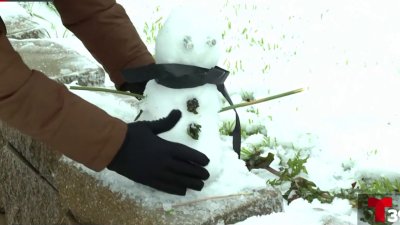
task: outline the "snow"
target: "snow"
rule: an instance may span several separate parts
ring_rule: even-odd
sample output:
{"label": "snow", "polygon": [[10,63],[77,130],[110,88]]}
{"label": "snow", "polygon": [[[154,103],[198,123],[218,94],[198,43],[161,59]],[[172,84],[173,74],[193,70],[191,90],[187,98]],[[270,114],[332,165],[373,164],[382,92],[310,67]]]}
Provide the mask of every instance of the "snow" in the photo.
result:
{"label": "snow", "polygon": [[[268,137],[276,141],[277,147],[263,149],[280,156],[283,164],[293,156],[295,149],[310,157],[305,165],[309,173],[304,176],[323,190],[332,191],[351,186],[353,182],[362,178],[386,177],[392,179],[399,179],[397,151],[400,134],[400,109],[398,105],[398,88],[400,84],[400,31],[398,27],[398,1],[356,0],[352,1],[340,0],[330,2],[317,0],[299,1],[288,0],[274,1],[253,1],[227,0],[207,2],[225,18],[223,55],[218,65],[232,72],[226,84],[234,102],[241,102],[241,92],[252,92],[255,99],[299,88],[306,88],[305,92],[254,106],[259,114],[249,112],[245,109],[238,110],[244,127],[247,132],[255,131],[260,123],[266,126]],[[336,199],[332,204],[308,203],[300,198],[285,206],[285,212],[250,218],[238,224],[319,224],[339,224],[335,220],[346,221],[356,225],[356,214],[347,201]],[[155,24],[155,32],[159,29],[158,25],[163,23],[173,8],[181,4],[184,0],[170,0],[167,4],[156,1],[118,0],[124,7],[151,52],[155,52],[155,42],[146,31],[146,24]],[[120,111],[108,107],[115,104],[116,99],[104,99],[104,95],[82,92],[75,92],[106,110],[112,115],[129,119],[137,108],[129,106]],[[111,186],[112,190],[121,192],[132,187],[130,181],[116,176],[110,171],[92,174],[107,183],[119,183]],[[277,178],[264,170],[253,170],[255,174],[266,179]],[[233,112],[220,113],[220,122],[233,120]],[[125,195],[155,194],[144,187],[139,191]],[[243,142],[250,145],[260,141],[257,136],[251,136]],[[70,37],[67,42],[81,50],[80,44]],[[228,146],[232,140],[228,137],[221,137]],[[272,167],[277,169],[280,162],[274,161]],[[173,203],[168,202],[163,206],[168,209]],[[114,176],[115,180],[108,180],[108,176]]]}
{"label": "snow", "polygon": [[20,16],[27,17],[29,17],[29,14],[20,6],[16,3],[10,2],[6,2],[8,3],[0,3],[2,4],[0,8],[0,14],[3,19],[3,20],[7,20],[10,21],[19,19]]}
{"label": "snow", "polygon": [[[132,122],[139,112],[137,108],[133,106],[136,105],[138,101],[136,99],[119,96],[112,95],[105,93],[99,92],[95,92],[79,90],[74,90],[70,89],[70,91],[87,101],[97,106],[106,112],[110,115],[118,118],[126,122]],[[67,86],[77,86],[73,83]]]}
{"label": "snow", "polygon": [[[182,117],[172,130],[158,135],[164,139],[189,146],[207,155],[211,162],[206,167],[210,174],[210,178],[205,183],[205,188],[201,193],[207,194],[209,189],[214,190],[209,193],[222,193],[226,195],[240,192],[245,189],[260,189],[266,187],[265,182],[248,171],[243,161],[239,160],[232,148],[222,145],[219,133],[219,120],[218,111],[222,108],[220,99],[221,95],[217,89],[216,85],[206,84],[198,87],[174,89],[163,86],[152,80],[147,84],[144,94],[145,98],[139,107],[143,112],[138,120],[155,120],[165,117],[171,110],[178,109],[182,112]],[[212,14],[204,8],[190,4],[181,6],[175,9],[168,18],[159,33],[156,40],[156,63],[175,63],[210,68],[216,66],[220,57],[221,39],[219,35],[220,28],[216,19],[216,14]],[[188,127],[193,127],[193,124],[201,125],[198,140],[187,134]],[[194,99],[198,101],[197,114],[188,110],[187,102]],[[227,184],[236,182],[242,180],[241,185],[233,185],[234,188],[226,188]]]}
{"label": "snow", "polygon": [[[126,118],[126,109],[138,113],[138,109],[143,110],[137,121],[147,120],[157,120],[166,116],[171,110],[178,109],[182,112],[182,117],[176,125],[169,131],[159,134],[161,138],[189,146],[207,155],[211,162],[206,167],[210,174],[210,178],[205,181],[205,186],[201,192],[188,190],[184,197],[176,196],[160,192],[132,181],[106,169],[99,173],[90,172],[83,166],[77,165],[115,191],[127,197],[133,198],[147,207],[161,207],[168,211],[174,205],[184,202],[216,196],[225,196],[250,193],[254,191],[267,188],[265,180],[248,171],[244,161],[240,160],[229,143],[222,142],[219,132],[219,117],[218,112],[222,107],[220,93],[217,89],[216,85],[208,84],[192,88],[173,89],[161,85],[151,79],[147,84],[144,93],[145,98],[139,103],[130,107],[138,107],[134,111],[123,104],[110,106],[111,102],[115,101],[115,97],[104,98],[100,100],[97,93],[83,93],[78,91],[74,92],[113,115]],[[157,41],[161,42],[156,46],[156,52],[163,52],[157,60],[168,63],[176,63],[212,67],[218,63],[219,52],[214,50],[219,46],[219,39],[207,30],[203,20],[192,20],[190,26],[185,26],[180,23],[181,20],[194,13],[193,8],[179,8],[166,23]],[[187,134],[188,127],[193,123],[202,126],[197,140]],[[187,101],[197,99],[198,105],[196,114],[188,110]],[[171,54],[171,45],[175,48],[182,48],[182,54]],[[192,48],[187,48],[186,37],[190,37]],[[197,29],[192,29],[194,25],[203,29],[200,35]],[[211,58],[205,64],[201,63],[203,58]],[[211,39],[217,42],[210,44],[206,43]],[[217,204],[212,207],[224,207]],[[130,122],[136,117],[132,116]],[[118,108],[113,110],[109,108]]]}
{"label": "snow", "polygon": [[[41,27],[45,27],[51,37],[60,38],[71,36],[71,32],[68,31],[62,24],[62,22],[58,14],[52,9],[46,6],[45,2],[40,3],[26,2],[19,2],[21,3],[13,2],[2,2],[0,9],[0,14],[4,20],[10,22],[10,24],[17,23],[21,23],[28,19],[38,23]],[[8,28],[11,30],[14,28]]]}
{"label": "snow", "polygon": [[[201,193],[205,195],[220,193],[226,195],[238,192],[245,188],[249,188],[258,189],[266,186],[264,181],[247,172],[244,162],[238,159],[231,146],[221,141],[218,129],[218,112],[221,107],[219,95],[215,85],[209,84],[194,88],[172,89],[158,84],[153,80],[147,84],[144,94],[146,97],[138,106],[144,111],[138,120],[155,120],[166,116],[172,109],[179,109],[182,113],[182,117],[172,130],[158,135],[165,139],[187,145],[204,153],[210,158],[210,164],[206,167],[210,174],[210,178],[206,182],[205,187]],[[187,126],[193,122],[201,125],[201,129],[198,141],[187,135]],[[186,102],[194,97],[199,101],[198,114],[188,112]],[[230,183],[235,183],[239,180],[242,180],[241,185],[227,185]]]}
{"label": "snow", "polygon": [[[221,147],[218,129],[218,110],[222,107],[218,97],[219,93],[215,85],[209,84],[196,88],[176,89],[168,88],[158,84],[153,80],[148,83],[144,94],[146,97],[139,107],[144,110],[139,120],[155,120],[166,116],[172,109],[179,109],[182,113],[182,117],[172,130],[158,135],[167,140],[181,143],[201,151],[207,155],[210,159],[210,164],[206,167],[209,171],[211,176],[209,180],[213,180],[215,176],[221,173],[224,165],[222,155],[220,152]],[[187,128],[192,122],[201,125],[201,129],[198,140],[194,139],[187,134]],[[188,112],[186,102],[195,97],[199,103],[199,107],[197,108],[198,114]]]}
{"label": "snow", "polygon": [[331,225],[342,224],[354,224],[355,212],[352,211],[351,206],[347,200],[336,199],[330,204],[321,204],[317,199],[310,203],[302,199],[297,199],[292,202],[289,207],[285,208],[285,212],[279,213],[274,213],[268,216],[256,216],[249,218],[242,222],[236,223],[236,225],[267,225],[272,224],[277,225],[300,224],[314,225],[327,224]]}
{"label": "snow", "polygon": [[200,67],[209,68],[216,66],[220,58],[221,46],[221,36],[220,34],[221,26],[219,26],[215,15],[207,8],[198,4],[191,4],[178,7],[173,10],[160,31],[159,31],[156,39],[155,56],[156,63],[178,63],[188,65],[195,65]]}
{"label": "snow", "polygon": [[[398,180],[397,140],[400,140],[399,124],[400,118],[397,96],[400,79],[399,32],[396,23],[399,19],[394,6],[399,4],[395,1],[388,1],[384,3],[376,1],[341,1],[330,2],[313,0],[302,2],[289,0],[279,1],[214,1],[211,5],[220,10],[222,16],[226,17],[225,36],[224,40],[226,51],[220,63],[221,67],[231,70],[233,75],[225,82],[234,102],[241,102],[240,94],[244,91],[253,92],[255,99],[303,87],[307,90],[303,93],[255,106],[260,116],[239,109],[243,128],[250,133],[258,123],[266,125],[268,136],[277,141],[278,147],[272,150],[286,162],[294,153],[292,146],[301,150],[304,155],[311,154],[306,166],[308,173],[306,178],[314,182],[323,190],[333,191],[342,188],[349,188],[353,182],[362,177],[386,177]],[[138,22],[138,29],[141,30],[143,15],[153,14],[153,18],[145,17],[146,21],[155,21],[159,18],[163,19],[174,6],[178,5],[183,1],[171,1],[166,5],[155,2],[140,3],[121,0],[132,20]],[[254,218],[247,224],[293,224],[296,217],[295,224],[324,224],[314,210],[306,210],[297,217],[289,216],[298,209],[293,203],[286,207],[285,213]],[[334,208],[345,208],[343,205],[332,204],[326,211],[328,215],[334,215]],[[227,112],[220,115],[223,121],[233,120],[233,112]],[[148,41],[149,49],[154,51],[154,42]],[[351,224],[355,224],[356,216],[353,210]],[[303,204],[304,209],[311,208],[307,204]],[[251,42],[252,37],[257,43]]]}

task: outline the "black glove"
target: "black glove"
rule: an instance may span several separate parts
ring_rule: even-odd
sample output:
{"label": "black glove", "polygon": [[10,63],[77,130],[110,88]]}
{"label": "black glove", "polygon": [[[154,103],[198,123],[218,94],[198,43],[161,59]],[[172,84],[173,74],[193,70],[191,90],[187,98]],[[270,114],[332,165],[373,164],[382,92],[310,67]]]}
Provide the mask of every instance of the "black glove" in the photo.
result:
{"label": "black glove", "polygon": [[167,117],[156,121],[141,121],[128,124],[128,131],[124,142],[120,150],[114,158],[107,168],[116,172],[132,180],[168,193],[179,195],[185,195],[188,188],[200,191],[204,185],[203,180],[208,179],[209,175],[208,171],[204,168],[209,162],[207,156],[198,151],[181,144],[167,141],[157,136],[157,134],[165,132],[173,128],[182,116],[180,110],[173,110]]}
{"label": "black glove", "polygon": [[129,92],[142,95],[145,89],[146,85],[148,81],[142,81],[144,82],[129,83],[127,82],[122,84],[121,86],[115,88],[120,91],[129,91]]}

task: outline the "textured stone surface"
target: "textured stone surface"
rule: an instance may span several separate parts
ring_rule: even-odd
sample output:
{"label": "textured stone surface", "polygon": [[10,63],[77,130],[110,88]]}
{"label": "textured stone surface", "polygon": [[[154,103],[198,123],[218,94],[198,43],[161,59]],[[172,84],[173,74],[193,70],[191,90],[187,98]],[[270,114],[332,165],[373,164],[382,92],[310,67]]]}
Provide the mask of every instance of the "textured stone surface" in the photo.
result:
{"label": "textured stone surface", "polygon": [[5,201],[3,197],[4,196],[3,193],[3,189],[2,185],[3,187],[3,182],[1,182],[0,185],[0,214],[4,213],[5,209],[4,211],[4,205],[5,205],[4,201]]}
{"label": "textured stone surface", "polygon": [[10,143],[34,168],[36,170],[48,181],[53,184],[53,175],[54,167],[58,164],[58,160],[62,155],[54,151],[49,150],[47,146],[38,141],[34,140],[30,137],[21,133],[15,129],[8,126],[4,123],[0,121],[0,135]]}
{"label": "textured stone surface", "polygon": [[112,192],[108,187],[104,186],[93,177],[67,162],[61,161],[59,166],[55,173],[56,181],[61,197],[76,219],[82,223],[95,224],[143,224],[147,225],[154,224],[160,225],[165,224],[197,224],[202,225],[215,224],[222,220],[229,224],[243,220],[251,216],[256,215],[268,214],[275,212],[282,211],[282,197],[274,190],[270,189],[257,192],[247,195],[226,196],[225,198],[219,198],[202,201],[188,203],[188,204],[172,206],[172,210],[166,211],[161,207],[158,208],[141,206],[139,201],[121,197],[121,194]]}
{"label": "textured stone surface", "polygon": [[[181,225],[201,225],[216,224],[222,220],[228,225],[245,219],[251,216],[267,214],[274,212],[282,211],[282,196],[272,189],[264,190],[244,195],[228,196],[187,203],[180,205],[172,205],[171,210],[165,211],[162,206],[149,207],[141,204],[145,200],[126,198],[119,193],[112,192],[110,188],[104,185],[92,175],[83,170],[64,160],[60,160],[60,154],[49,150],[47,146],[38,142],[10,127],[0,121],[0,136],[9,143],[0,152],[0,207],[3,198],[3,204],[7,217],[7,224],[73,224],[77,223],[84,224],[142,224],[149,225],[153,224],[162,225],[172,224]],[[150,195],[145,197],[149,198],[154,197]]]}
{"label": "textured stone surface", "polygon": [[104,70],[96,63],[72,49],[54,41],[45,39],[32,39],[28,40],[11,40],[11,43],[15,49],[19,52],[25,62],[30,68],[38,70],[42,72],[52,79],[62,83],[68,84],[74,81],[78,81],[78,84],[84,86],[98,86],[104,84],[105,74]]}
{"label": "textured stone surface", "polygon": [[[1,186],[3,185],[3,181],[2,183],[0,179],[0,213],[4,212],[4,202],[3,197],[2,190]],[[1,128],[0,129],[0,149],[2,149],[6,142],[2,135]],[[1,126],[1,121],[0,123],[0,128]],[[0,168],[1,170],[1,166]],[[1,221],[0,224],[1,225]]]}
{"label": "textured stone surface", "polygon": [[45,145],[41,144],[5,125],[0,123],[0,132],[10,144],[3,148],[0,154],[0,178],[2,182],[0,188],[0,200],[3,196],[4,207],[7,214],[8,224],[50,224],[57,223],[72,224],[77,222],[85,224],[175,224],[197,224],[201,225],[216,224],[222,220],[228,225],[245,219],[251,216],[267,214],[274,212],[282,211],[282,197],[275,191],[270,189],[244,195],[227,196],[222,198],[211,199],[179,205],[173,205],[170,211],[165,211],[162,206],[152,207],[140,205],[142,200],[123,198],[121,194],[113,192],[94,177],[72,164],[60,159],[60,155],[47,149]]}
{"label": "textured stone surface", "polygon": [[15,19],[17,20],[11,21],[6,20],[3,22],[5,22],[7,29],[7,37],[12,38],[18,39],[22,39],[49,38],[50,36],[46,29],[35,22],[30,20],[32,18],[28,17],[24,17],[22,16]]}
{"label": "textured stone surface", "polygon": [[[4,146],[6,142],[2,135],[1,130],[0,131],[0,148]],[[0,122],[0,128],[1,126],[1,120]]]}
{"label": "textured stone surface", "polygon": [[6,219],[4,214],[0,213],[0,225],[6,225],[7,223],[6,224]]}
{"label": "textured stone surface", "polygon": [[5,215],[0,213],[0,225],[6,225],[6,222]]}
{"label": "textured stone surface", "polygon": [[45,146],[12,128],[0,123],[0,133],[10,143],[0,151],[0,178],[2,182],[0,188],[0,201],[3,197],[3,205],[7,214],[8,224],[51,224],[58,223],[71,224],[79,222],[85,224],[178,224],[199,224],[203,225],[214,224],[221,220],[228,224],[234,223],[255,215],[267,214],[282,210],[282,198],[275,190],[265,190],[247,195],[238,195],[172,206],[172,211],[165,211],[162,207],[152,208],[142,206],[139,201],[127,198],[122,198],[121,194],[113,192],[92,176],[71,164],[60,159],[60,155],[51,151]]}
{"label": "textured stone surface", "polygon": [[23,159],[8,145],[0,150],[0,180],[3,182],[1,187],[3,194],[5,211],[8,224],[70,224],[70,220],[67,215],[68,211],[62,207],[59,198],[58,192],[44,179]]}
{"label": "textured stone surface", "polygon": [[[1,14],[7,29],[7,36],[10,38],[20,39],[41,38],[49,38],[50,36],[48,32],[45,27],[38,23],[32,20],[34,18],[23,8],[15,3],[9,3],[0,9],[0,14]],[[11,15],[9,12],[11,9],[13,12]]]}

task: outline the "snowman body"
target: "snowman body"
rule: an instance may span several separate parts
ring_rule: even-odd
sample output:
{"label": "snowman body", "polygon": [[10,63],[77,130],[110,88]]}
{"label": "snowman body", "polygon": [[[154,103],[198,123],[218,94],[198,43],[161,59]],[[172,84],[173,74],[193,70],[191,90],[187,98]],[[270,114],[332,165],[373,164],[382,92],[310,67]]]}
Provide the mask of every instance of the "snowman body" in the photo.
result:
{"label": "snowman body", "polygon": [[[143,112],[140,116],[139,120],[156,120],[164,117],[169,114],[172,110],[177,109],[182,112],[182,117],[174,127],[169,131],[159,134],[161,138],[186,145],[207,155],[210,161],[206,168],[210,174],[209,183],[216,179],[222,170],[222,158],[223,154],[221,148],[221,143],[218,124],[219,124],[218,112],[221,108],[221,104],[218,91],[215,85],[211,84],[206,84],[202,86],[193,88],[177,89],[169,88],[159,84],[155,80],[150,80],[147,85],[144,93],[146,97],[143,101],[140,106]],[[197,136],[193,135],[191,129],[196,129],[195,125],[200,125]],[[197,102],[198,107],[190,109],[190,102]]]}
{"label": "snowman body", "polygon": [[[150,80],[147,85],[144,94],[145,98],[140,105],[142,112],[138,120],[156,120],[165,117],[174,109],[178,109],[183,113],[180,121],[169,131],[158,135],[166,140],[183,144],[199,151],[207,155],[211,162],[206,167],[210,174],[210,177],[207,182],[211,182],[217,179],[223,168],[223,153],[219,131],[219,122],[218,113],[222,105],[220,95],[215,84],[206,84],[198,87],[175,89],[163,86],[154,80]],[[221,34],[216,22],[211,15],[201,12],[197,6],[186,5],[173,11],[158,34],[156,42],[156,52],[155,57],[157,63],[174,63],[186,65],[191,65],[209,69],[216,66],[220,57],[221,43]]]}

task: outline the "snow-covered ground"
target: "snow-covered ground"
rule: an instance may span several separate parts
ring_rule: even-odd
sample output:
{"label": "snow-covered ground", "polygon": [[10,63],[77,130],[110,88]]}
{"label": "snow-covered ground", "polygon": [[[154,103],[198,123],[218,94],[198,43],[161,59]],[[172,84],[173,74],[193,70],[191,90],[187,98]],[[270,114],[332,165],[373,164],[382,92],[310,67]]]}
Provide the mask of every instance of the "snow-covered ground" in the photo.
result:
{"label": "snow-covered ground", "polygon": [[[253,92],[255,99],[299,88],[306,88],[305,92],[278,100],[258,105],[259,114],[258,118],[244,109],[239,110],[244,126],[249,126],[249,119],[254,119],[257,123],[266,125],[268,136],[276,138],[278,145],[286,146],[272,150],[286,158],[293,157],[293,150],[287,146],[292,146],[310,154],[306,167],[309,174],[303,176],[315,183],[321,190],[333,191],[343,188],[350,188],[352,183],[362,177],[386,177],[392,179],[400,179],[397,152],[397,140],[400,140],[400,106],[396,103],[400,80],[400,31],[396,28],[400,17],[397,12],[399,3],[395,1],[382,1],[362,0],[348,1],[342,0],[329,2],[316,0],[300,1],[287,0],[277,1],[255,1],[226,0],[210,2],[210,7],[219,9],[225,24],[224,34],[225,56],[220,62],[220,66],[230,70],[233,75],[227,80],[227,86],[235,102],[241,102],[241,92]],[[285,207],[285,212],[266,216],[250,218],[241,224],[323,224],[329,219],[336,218],[355,224],[357,220],[356,211],[351,208],[348,201],[336,199],[332,204],[320,204],[316,201],[311,204],[299,199]],[[169,1],[167,5],[156,1],[136,1],[120,0],[144,40],[149,40],[149,32],[147,26],[162,24],[171,9],[183,1]],[[232,120],[233,114],[224,112],[223,119]],[[154,52],[154,41],[147,42],[150,50]]]}
{"label": "snow-covered ground", "polygon": [[[214,1],[208,0],[211,8],[219,9],[224,25],[223,35],[225,53],[219,65],[231,71],[231,75],[225,83],[235,103],[242,102],[241,95],[245,92],[252,93],[256,99],[299,88],[305,88],[305,92],[273,101],[256,105],[258,116],[244,108],[239,110],[243,127],[249,129],[260,124],[265,125],[269,137],[277,141],[277,147],[264,149],[281,156],[283,160],[293,157],[294,149],[301,150],[304,155],[311,155],[306,164],[308,174],[301,174],[323,190],[334,191],[343,188],[350,188],[352,183],[364,177],[370,178],[385,177],[392,179],[400,179],[397,152],[397,140],[400,140],[400,106],[396,104],[400,79],[400,31],[398,27],[399,16],[398,11],[400,4],[396,1],[355,0],[351,1],[342,0],[332,1],[309,0],[305,1],[283,0],[279,1],[259,0],[242,1],[238,0],[224,0]],[[338,219],[354,224],[358,223],[356,212],[347,200],[335,199],[332,204],[320,204],[317,200],[311,203],[298,199],[285,206],[285,212],[259,217],[253,217],[239,224],[328,224],[335,224],[334,220]],[[154,39],[159,27],[165,20],[172,9],[183,1],[171,0],[166,3],[159,1],[118,0],[125,8],[150,51],[154,53]],[[75,48],[82,49],[82,45],[69,35],[63,42]],[[232,112],[221,113],[221,120],[234,120]],[[245,144],[255,143],[260,139],[253,135],[244,140]],[[120,110],[109,110],[110,114],[122,115]],[[271,166],[278,169],[278,162],[273,162]],[[277,178],[270,173],[264,177]],[[80,92],[89,99],[95,98],[95,94],[89,97]],[[285,192],[285,185],[280,188]]]}

